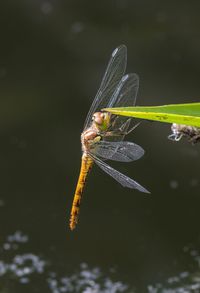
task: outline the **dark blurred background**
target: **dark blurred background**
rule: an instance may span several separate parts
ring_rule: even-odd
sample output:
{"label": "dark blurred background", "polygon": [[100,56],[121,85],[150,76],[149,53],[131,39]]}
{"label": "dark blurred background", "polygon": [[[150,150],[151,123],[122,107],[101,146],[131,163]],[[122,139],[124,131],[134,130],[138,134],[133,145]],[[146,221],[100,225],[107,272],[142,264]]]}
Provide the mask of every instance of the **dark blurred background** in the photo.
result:
{"label": "dark blurred background", "polygon": [[0,292],[86,292],[140,292],[198,292],[200,282],[199,263],[200,210],[199,145],[192,146],[185,139],[176,144],[168,140],[171,125],[147,122],[142,123],[128,139],[144,147],[146,154],[141,160],[130,164],[112,163],[114,167],[131,176],[151,191],[151,196],[123,188],[96,167],[91,172],[82,202],[79,225],[74,232],[70,232],[68,225],[72,200],[79,172],[81,155],[80,136],[85,118],[99,85],[111,53],[119,44],[126,44],[128,49],[128,72],[136,72],[140,77],[140,87],[137,105],[158,105],[200,101],[200,20],[199,15],[200,3],[196,1],[138,1],[122,0],[110,1],[10,0],[0,2],[0,229]]}

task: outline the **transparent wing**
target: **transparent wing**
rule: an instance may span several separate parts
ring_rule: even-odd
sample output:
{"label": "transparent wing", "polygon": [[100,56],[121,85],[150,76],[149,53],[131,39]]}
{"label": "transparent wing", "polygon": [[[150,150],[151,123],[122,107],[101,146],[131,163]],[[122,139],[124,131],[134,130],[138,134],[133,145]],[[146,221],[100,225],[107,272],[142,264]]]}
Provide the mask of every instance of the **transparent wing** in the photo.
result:
{"label": "transparent wing", "polygon": [[117,142],[100,141],[96,143],[95,143],[91,149],[90,150],[91,153],[98,157],[100,156],[102,158],[117,161],[125,162],[129,162],[134,161],[139,159],[144,155],[144,151],[143,148],[138,145],[134,143],[125,141]]}
{"label": "transparent wing", "polygon": [[[137,94],[139,86],[139,78],[137,74],[133,73],[123,76],[120,82],[116,88],[114,93],[109,102],[106,107],[121,107],[134,106],[136,102]],[[117,116],[113,115],[111,118],[111,123],[110,130],[114,132],[117,130],[122,129],[123,133],[129,132],[130,129],[133,128],[136,123],[136,120],[128,118],[129,117]],[[104,140],[123,140],[124,136],[122,135],[117,137],[116,135],[114,136],[110,135],[109,137],[105,137]],[[138,119],[137,122],[138,124]]]}
{"label": "transparent wing", "polygon": [[124,73],[126,68],[127,58],[127,49],[125,45],[121,45],[113,51],[109,62],[103,78],[99,89],[96,95],[88,113],[84,126],[84,130],[89,127],[93,113],[101,110],[101,109],[106,107],[110,98],[113,94]]}
{"label": "transparent wing", "polygon": [[123,186],[125,187],[139,190],[140,192],[149,193],[151,193],[150,192],[134,180],[130,178],[116,170],[111,167],[104,162],[97,158],[98,157],[93,156],[92,157],[97,165],[106,173],[112,177]]}
{"label": "transparent wing", "polygon": [[139,78],[137,74],[135,73],[129,73],[131,74],[127,74],[122,77],[112,96],[107,104],[107,107],[111,107],[130,106],[134,106],[136,102],[137,95],[139,86]]}

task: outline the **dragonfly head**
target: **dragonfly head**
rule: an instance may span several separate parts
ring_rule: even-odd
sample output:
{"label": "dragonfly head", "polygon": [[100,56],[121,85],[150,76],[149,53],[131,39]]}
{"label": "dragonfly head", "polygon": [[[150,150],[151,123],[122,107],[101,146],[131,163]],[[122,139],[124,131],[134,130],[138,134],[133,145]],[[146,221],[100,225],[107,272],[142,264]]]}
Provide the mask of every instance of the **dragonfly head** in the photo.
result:
{"label": "dragonfly head", "polygon": [[110,124],[110,114],[105,112],[97,112],[93,114],[92,120],[95,125],[98,129],[98,130],[102,131],[106,131],[108,128]]}

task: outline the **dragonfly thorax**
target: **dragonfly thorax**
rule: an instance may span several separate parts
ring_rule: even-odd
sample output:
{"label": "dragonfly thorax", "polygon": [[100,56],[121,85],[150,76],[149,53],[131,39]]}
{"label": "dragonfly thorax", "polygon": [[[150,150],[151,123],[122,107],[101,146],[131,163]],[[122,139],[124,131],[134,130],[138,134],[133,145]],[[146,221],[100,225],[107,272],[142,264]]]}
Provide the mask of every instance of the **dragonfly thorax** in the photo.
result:
{"label": "dragonfly thorax", "polygon": [[92,122],[90,127],[88,128],[82,133],[81,138],[82,148],[83,152],[86,152],[90,150],[90,146],[94,144],[96,142],[100,141],[102,137],[102,134],[109,128],[110,122],[110,114],[108,113],[101,112],[97,112],[93,114],[92,118]]}
{"label": "dragonfly thorax", "polygon": [[100,137],[99,132],[97,128],[92,126],[87,129],[81,134],[81,138],[82,150],[84,153],[88,152],[90,150],[90,146],[97,141],[101,140],[101,135]]}

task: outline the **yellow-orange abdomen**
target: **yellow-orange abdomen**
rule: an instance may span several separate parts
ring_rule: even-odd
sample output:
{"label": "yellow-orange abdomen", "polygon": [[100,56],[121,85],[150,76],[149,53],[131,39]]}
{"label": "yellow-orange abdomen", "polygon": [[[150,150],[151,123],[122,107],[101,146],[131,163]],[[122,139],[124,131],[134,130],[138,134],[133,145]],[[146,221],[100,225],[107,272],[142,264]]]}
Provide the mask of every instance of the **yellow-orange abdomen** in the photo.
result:
{"label": "yellow-orange abdomen", "polygon": [[70,228],[71,230],[75,229],[76,226],[78,222],[78,218],[80,209],[80,204],[83,192],[84,187],[86,182],[87,175],[91,168],[92,168],[93,160],[88,156],[84,153],[82,157],[81,168],[79,177],[74,197],[71,211],[70,224]]}

